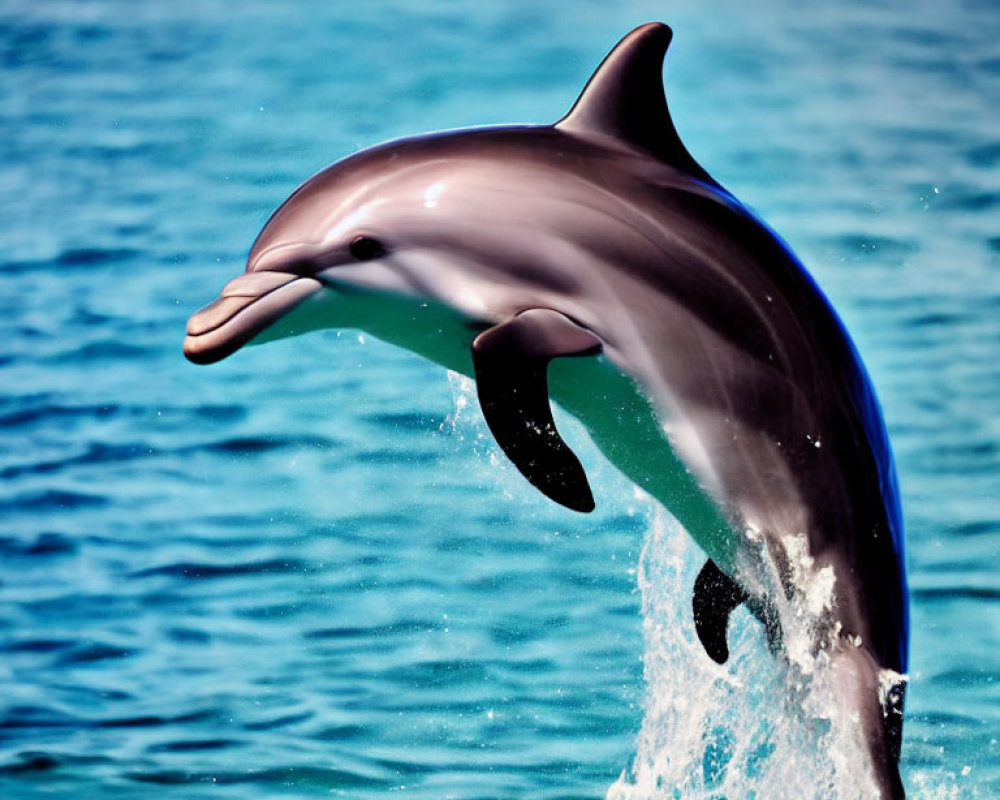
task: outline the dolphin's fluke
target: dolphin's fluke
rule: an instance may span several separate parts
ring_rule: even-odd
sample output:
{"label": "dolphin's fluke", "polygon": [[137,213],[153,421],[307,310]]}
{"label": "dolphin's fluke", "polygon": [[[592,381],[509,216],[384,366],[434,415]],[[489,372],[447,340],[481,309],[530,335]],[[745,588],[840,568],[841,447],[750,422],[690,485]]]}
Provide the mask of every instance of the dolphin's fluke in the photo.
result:
{"label": "dolphin's fluke", "polygon": [[733,610],[748,600],[748,596],[731,578],[721,571],[712,560],[707,560],[695,582],[693,601],[694,620],[698,637],[709,656],[720,665],[728,660],[729,653],[726,638],[729,617]]}
{"label": "dolphin's fluke", "polygon": [[595,335],[560,313],[547,309],[531,309],[480,334],[473,343],[472,352],[479,400],[486,422],[500,447],[529,482],[553,500],[574,510],[588,512],[594,509],[594,500],[582,465],[556,430],[549,402],[547,376],[548,363],[553,357],[593,355],[601,350],[601,342]]}
{"label": "dolphin's fluke", "polygon": [[611,137],[644,150],[666,163],[677,168],[698,179],[715,185],[715,181],[696,162],[681,141],[670,116],[663,88],[662,67],[667,48],[672,38],[672,29],[661,23],[649,23],[634,30],[621,40],[596,70],[571,110],[556,126],[562,130],[586,136],[596,134]]}

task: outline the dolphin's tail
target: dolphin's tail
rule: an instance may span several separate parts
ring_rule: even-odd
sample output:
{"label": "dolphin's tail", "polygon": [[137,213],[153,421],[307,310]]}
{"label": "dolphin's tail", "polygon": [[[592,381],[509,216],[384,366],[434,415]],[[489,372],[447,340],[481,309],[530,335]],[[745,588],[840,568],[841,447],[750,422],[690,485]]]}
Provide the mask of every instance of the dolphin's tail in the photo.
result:
{"label": "dolphin's tail", "polygon": [[907,678],[891,670],[880,668],[870,654],[862,648],[846,644],[833,660],[837,686],[844,687],[842,699],[853,720],[857,721],[870,759],[871,775],[879,791],[881,800],[904,800],[905,794],[899,770],[899,759],[902,735],[903,707]]}

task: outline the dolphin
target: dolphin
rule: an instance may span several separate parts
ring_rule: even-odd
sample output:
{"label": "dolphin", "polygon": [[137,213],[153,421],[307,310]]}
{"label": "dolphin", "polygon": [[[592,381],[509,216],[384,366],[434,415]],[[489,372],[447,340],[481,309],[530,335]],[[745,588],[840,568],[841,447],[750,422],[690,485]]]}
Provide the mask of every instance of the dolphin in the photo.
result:
{"label": "dolphin", "polygon": [[844,704],[858,720],[881,797],[903,798],[898,768],[908,649],[908,602],[899,493],[887,433],[870,379],[848,334],[827,299],[786,244],[698,164],[681,142],[668,110],[662,83],[662,65],[672,33],[666,25],[652,22],[629,33],[603,61],[568,114],[554,125],[496,127],[417,136],[365,149],[307,179],[273,214],[251,248],[245,272],[227,284],[218,299],[189,318],[183,352],[196,364],[216,362],[244,346],[325,328],[357,328],[474,379],[484,418],[502,450],[533,485],[558,503],[585,513],[596,504],[583,467],[554,426],[550,400],[579,419],[609,461],[671,512],[709,557],[693,587],[696,632],[712,660],[726,662],[728,616],[743,602],[762,622],[777,652],[802,648],[833,665]]}

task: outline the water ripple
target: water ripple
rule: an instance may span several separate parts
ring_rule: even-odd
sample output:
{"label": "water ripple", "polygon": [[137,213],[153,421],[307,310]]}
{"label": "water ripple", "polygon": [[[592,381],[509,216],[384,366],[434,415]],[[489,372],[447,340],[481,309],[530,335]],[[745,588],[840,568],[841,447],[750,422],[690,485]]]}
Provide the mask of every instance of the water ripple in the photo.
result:
{"label": "water ripple", "polygon": [[70,755],[62,753],[57,754],[38,750],[23,750],[13,755],[9,762],[0,764],[0,776],[23,776],[35,773],[45,773],[62,768],[114,764],[115,760],[109,757],[95,756],[90,755],[84,756]]}
{"label": "water ripple", "polygon": [[339,444],[328,437],[299,435],[301,436],[236,437],[200,445],[195,449],[239,455],[250,455],[284,449],[335,449]]}
{"label": "water ripple", "polygon": [[977,601],[1000,601],[1000,588],[990,587],[960,586],[949,586],[945,587],[920,587],[912,589],[911,593],[915,598],[926,601],[970,600]]}
{"label": "water ripple", "polygon": [[20,494],[8,499],[0,500],[0,512],[26,514],[30,512],[57,510],[63,511],[102,507],[109,504],[110,500],[108,496],[75,491],[57,490],[43,490]]}
{"label": "water ripple", "polygon": [[83,465],[90,465],[111,463],[120,464],[156,454],[156,450],[146,443],[118,444],[92,443],[85,452],[79,455],[57,460],[38,461],[22,465],[6,467],[0,470],[0,478],[13,478],[28,475],[37,475],[54,473],[66,468]]}
{"label": "water ripple", "polygon": [[108,249],[85,248],[64,250],[53,262],[60,266],[91,266],[99,264],[116,263],[136,258],[142,255],[140,251],[126,248]]}
{"label": "water ripple", "polygon": [[307,573],[315,570],[316,566],[308,562],[292,559],[271,559],[247,563],[216,564],[192,562],[180,562],[162,566],[148,568],[131,573],[130,578],[144,578],[158,576],[178,577],[190,580],[205,580],[263,574]]}
{"label": "water ripple", "polygon": [[69,406],[61,404],[40,403],[33,398],[28,398],[29,406],[20,410],[6,413],[0,417],[0,426],[7,428],[30,425],[39,422],[50,422],[61,419],[98,419],[112,417],[122,412],[122,407],[114,403],[102,405]]}
{"label": "water ripple", "polygon": [[15,537],[0,537],[0,556],[15,558],[20,557],[67,555],[77,552],[78,548],[76,541],[69,537],[58,533],[44,532],[33,538],[25,540]]}
{"label": "water ripple", "polygon": [[384,637],[417,634],[421,634],[442,630],[444,626],[440,623],[421,620],[401,620],[390,624],[365,627],[357,626],[335,627],[311,630],[303,633],[302,638],[309,640],[380,639]]}
{"label": "water ripple", "polygon": [[122,647],[98,642],[94,642],[76,646],[69,652],[61,656],[58,660],[57,665],[63,667],[69,667],[93,664],[104,661],[130,658],[140,651],[136,648]]}
{"label": "water ripple", "polygon": [[311,712],[300,712],[302,713],[289,714],[258,722],[246,723],[242,726],[245,730],[252,731],[268,731],[288,727],[310,719],[315,715]]}
{"label": "water ripple", "polygon": [[230,739],[201,739],[199,740],[182,740],[150,745],[145,749],[150,753],[182,753],[206,751],[226,750],[246,746],[246,742]]}
{"label": "water ripple", "polygon": [[270,787],[281,787],[296,786],[302,788],[314,786],[332,791],[336,789],[390,789],[394,783],[390,780],[352,771],[293,765],[285,767],[256,770],[241,771],[198,772],[170,770],[143,772],[135,771],[127,773],[127,777],[134,781],[165,786],[179,786],[203,783],[221,785],[257,784]]}

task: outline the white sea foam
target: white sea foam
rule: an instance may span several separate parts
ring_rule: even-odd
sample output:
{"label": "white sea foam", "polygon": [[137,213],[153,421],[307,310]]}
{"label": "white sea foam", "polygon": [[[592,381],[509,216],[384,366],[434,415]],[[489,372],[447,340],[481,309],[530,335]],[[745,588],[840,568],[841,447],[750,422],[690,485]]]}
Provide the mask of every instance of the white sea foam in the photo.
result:
{"label": "white sea foam", "polygon": [[[718,666],[708,658],[696,636],[690,602],[692,585],[704,558],[683,530],[662,511],[655,511],[642,556],[639,578],[645,621],[645,677],[647,685],[646,710],[632,765],[608,791],[607,800],[657,800],[661,798],[718,798],[865,800],[876,796],[856,722],[839,697],[826,650],[815,650],[816,627],[829,603],[833,577],[819,570],[800,597],[794,597],[779,612],[795,656],[779,659],[770,653],[762,626],[742,609],[734,613],[730,628],[731,657],[726,665]],[[804,553],[795,551],[788,553],[794,569],[811,567]]]}

